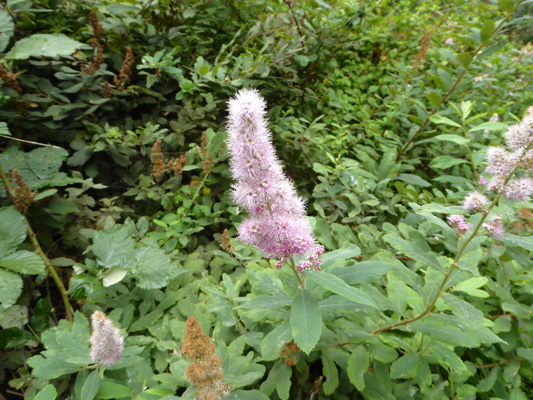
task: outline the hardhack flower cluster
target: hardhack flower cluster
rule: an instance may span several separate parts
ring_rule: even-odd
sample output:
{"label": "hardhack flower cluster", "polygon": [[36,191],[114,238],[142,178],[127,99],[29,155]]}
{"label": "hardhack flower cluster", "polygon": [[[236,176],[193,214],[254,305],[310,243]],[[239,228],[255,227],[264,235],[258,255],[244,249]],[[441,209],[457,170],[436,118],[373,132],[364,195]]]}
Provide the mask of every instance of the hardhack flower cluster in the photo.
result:
{"label": "hardhack flower cluster", "polygon": [[90,354],[93,361],[99,361],[102,365],[107,366],[115,364],[120,359],[124,346],[124,340],[120,334],[118,329],[114,326],[112,321],[101,311],[95,311],[91,316],[92,334],[90,338]]}
{"label": "hardhack flower cluster", "polygon": [[466,223],[464,216],[462,215],[452,214],[454,215],[449,215],[447,218],[448,222],[452,228],[456,229],[457,233],[460,235],[462,235],[469,231],[471,227],[470,223]]}
{"label": "hardhack flower cluster", "polygon": [[[526,173],[533,173],[533,108],[529,107],[527,114],[520,123],[510,126],[505,134],[506,146],[496,146],[488,149],[486,158],[487,164],[486,172],[493,176],[487,181],[483,176],[479,181],[479,185],[486,185],[487,190],[497,193],[512,201],[528,201],[533,193],[533,179],[524,175],[516,177],[516,173],[520,170]],[[473,191],[464,199],[463,205],[466,210],[474,212],[487,212],[486,206],[489,202],[486,196],[478,191]],[[482,225],[492,237],[499,237],[503,232],[502,220],[500,216],[494,216],[489,222]],[[449,216],[448,220],[451,226],[456,228],[459,233],[459,226],[463,223],[454,216]]]}
{"label": "hardhack flower cluster", "polygon": [[304,202],[297,194],[292,182],[284,175],[281,163],[277,157],[272,143],[271,134],[267,127],[266,116],[266,103],[257,90],[242,89],[228,103],[229,114],[227,127],[228,131],[228,147],[230,154],[230,164],[232,175],[237,182],[233,185],[232,197],[238,206],[246,210],[249,214],[238,228],[238,238],[244,245],[254,245],[270,257],[279,259],[277,266],[281,267],[285,261],[295,256],[303,259],[297,268],[301,273],[307,269],[320,269],[319,254],[323,252],[323,247],[317,245],[309,223],[305,217],[306,210]]}

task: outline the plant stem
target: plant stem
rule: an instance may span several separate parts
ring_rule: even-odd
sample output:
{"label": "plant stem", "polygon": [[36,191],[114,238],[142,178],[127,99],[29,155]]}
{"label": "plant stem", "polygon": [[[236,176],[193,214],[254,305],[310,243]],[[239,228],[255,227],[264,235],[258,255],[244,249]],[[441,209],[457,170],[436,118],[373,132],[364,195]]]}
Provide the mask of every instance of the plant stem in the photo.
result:
{"label": "plant stem", "polygon": [[[28,235],[35,249],[35,253],[39,255],[43,261],[56,284],[63,300],[66,311],[66,317],[69,321],[73,321],[71,308],[66,290],[59,276],[41,247],[33,230],[26,216],[23,215],[27,228]],[[10,183],[0,164],[0,175],[5,187],[7,197],[13,201],[12,195],[13,191]]]}
{"label": "plant stem", "polygon": [[295,274],[299,282],[299,288],[304,288],[304,280],[296,270],[296,265],[293,258],[291,256],[289,265]]}
{"label": "plant stem", "polygon": [[490,40],[501,28],[506,21],[511,17],[521,3],[518,3],[514,8],[500,23],[494,30],[490,38],[485,42],[480,44],[472,53],[472,57],[466,65],[461,73],[453,85],[439,103],[425,119],[420,127],[412,137],[407,142],[401,149],[398,154],[396,158],[396,162],[398,162],[403,154],[411,144],[419,135],[427,125],[429,121],[431,116],[433,116],[456,88],[461,80],[473,61],[475,57],[481,49],[487,45]]}

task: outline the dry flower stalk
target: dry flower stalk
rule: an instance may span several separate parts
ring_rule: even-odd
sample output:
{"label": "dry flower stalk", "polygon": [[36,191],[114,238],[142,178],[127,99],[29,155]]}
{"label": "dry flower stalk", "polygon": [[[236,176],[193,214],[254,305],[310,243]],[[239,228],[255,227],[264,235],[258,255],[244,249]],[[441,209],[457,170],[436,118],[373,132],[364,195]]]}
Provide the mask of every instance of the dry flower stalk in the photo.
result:
{"label": "dry flower stalk", "polygon": [[235,250],[233,246],[231,245],[230,238],[227,227],[223,232],[222,235],[222,241],[221,245],[222,249],[227,251],[231,253],[232,252]]}
{"label": "dry flower stalk", "polygon": [[81,70],[84,74],[91,75],[95,73],[99,68],[101,64],[104,59],[103,49],[103,45],[100,41],[104,34],[104,30],[102,24],[101,24],[97,15],[93,10],[89,14],[89,23],[93,29],[93,33],[94,39],[91,44],[96,50],[96,54],[91,62],[88,66],[82,66]]}
{"label": "dry flower stalk", "polygon": [[431,40],[431,33],[428,31],[426,31],[424,36],[422,40],[421,46],[413,64],[416,68],[417,68],[423,65],[425,61],[425,57],[427,52],[428,51]]}
{"label": "dry flower stalk", "polygon": [[128,46],[125,58],[118,77],[115,74],[114,78],[114,82],[117,87],[117,90],[121,92],[125,89],[126,85],[130,82],[130,77],[132,73],[132,69],[134,61],[133,53],[131,47]]}
{"label": "dry flower stalk", "polygon": [[14,168],[12,171],[13,179],[15,184],[14,191],[14,196],[13,201],[15,206],[17,210],[23,214],[25,214],[27,210],[33,201],[37,191],[32,192],[29,187],[27,183],[20,174],[18,170]]}
{"label": "dry flower stalk", "polygon": [[168,163],[164,163],[163,154],[161,148],[162,140],[158,139],[154,144],[152,148],[151,158],[151,162],[153,167],[152,175],[156,178],[161,177],[165,172],[174,171],[177,175],[181,177],[183,169],[187,162],[187,158],[188,152],[182,155],[178,158],[169,160]]}
{"label": "dry flower stalk", "polygon": [[223,382],[223,371],[221,367],[222,360],[215,353],[215,346],[209,337],[203,333],[200,325],[195,317],[190,317],[186,323],[186,331],[184,339],[184,344],[181,350],[184,356],[194,360],[193,364],[189,365],[185,370],[186,378],[196,387],[195,400],[218,400],[228,395],[232,386]]}
{"label": "dry flower stalk", "polygon": [[18,81],[18,78],[19,74],[10,72],[7,70],[4,64],[0,63],[0,77],[3,81],[5,86],[15,90],[20,96],[22,94],[22,90]]}

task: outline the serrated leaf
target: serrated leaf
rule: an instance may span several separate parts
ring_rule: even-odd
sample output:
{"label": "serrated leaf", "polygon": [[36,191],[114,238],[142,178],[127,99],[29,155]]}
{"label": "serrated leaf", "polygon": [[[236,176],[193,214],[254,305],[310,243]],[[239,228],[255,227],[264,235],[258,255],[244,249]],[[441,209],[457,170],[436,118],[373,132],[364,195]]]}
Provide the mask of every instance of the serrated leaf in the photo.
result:
{"label": "serrated leaf", "polygon": [[55,388],[52,384],[48,384],[41,390],[37,394],[34,398],[34,400],[55,400],[57,397],[57,392]]}
{"label": "serrated leaf", "polygon": [[317,300],[314,297],[310,292],[305,289],[300,289],[297,293],[291,308],[290,323],[292,329],[293,337],[296,343],[306,354],[310,354],[320,338],[322,329],[322,318]]}
{"label": "serrated leaf", "polygon": [[377,308],[376,304],[366,293],[359,289],[350,286],[341,279],[332,274],[322,271],[308,271],[307,276],[318,285],[324,287],[332,292],[348,299],[356,303],[366,305],[372,307]]}
{"label": "serrated leaf", "polygon": [[460,128],[462,128],[461,125],[454,121],[446,117],[444,117],[438,114],[433,115],[428,118],[434,123],[439,124],[443,124]]}
{"label": "serrated leaf", "polygon": [[[12,136],[9,130],[8,126],[6,122],[0,122],[0,135],[8,136]],[[0,16],[2,12],[0,9]],[[1,42],[1,38],[0,40]]]}
{"label": "serrated leaf", "polygon": [[401,253],[435,269],[441,272],[442,268],[435,255],[426,244],[426,247],[412,241],[405,240],[394,234],[388,234],[384,236],[384,240]]}
{"label": "serrated leaf", "polygon": [[419,362],[419,355],[416,353],[411,353],[405,355],[397,360],[392,364],[390,368],[391,378],[396,379],[403,379],[412,378],[416,376],[417,370],[417,366]]}
{"label": "serrated leaf", "polygon": [[362,391],[365,389],[365,385],[364,374],[368,370],[369,364],[369,357],[367,352],[363,345],[359,345],[350,356],[348,360],[348,364],[347,373],[351,383],[356,387],[358,391]]}
{"label": "serrated leaf", "polygon": [[171,260],[162,250],[149,247],[143,247],[135,251],[133,259],[132,274],[136,277],[138,281],[137,285],[143,289],[157,289],[166,286],[171,275]]}
{"label": "serrated leaf", "polygon": [[430,167],[434,168],[445,169],[449,168],[456,165],[462,164],[468,162],[466,160],[452,157],[446,155],[442,155],[435,158],[430,162]]}
{"label": "serrated leaf", "polygon": [[83,43],[73,40],[62,34],[34,34],[32,36],[18,40],[9,52],[5,56],[6,59],[26,59],[32,57],[46,57],[55,58],[69,56],[77,50],[85,46]]}
{"label": "serrated leaf", "polygon": [[93,362],[90,356],[89,343],[90,332],[89,329],[89,324],[85,316],[79,312],[75,312],[74,319],[72,326],[67,320],[60,320],[58,326],[43,332],[41,339],[45,349],[39,354],[28,359],[28,365],[33,368],[32,372],[35,377],[43,379],[55,379],[63,375],[71,374],[79,371],[85,368]]}
{"label": "serrated leaf", "polygon": [[23,216],[12,206],[0,210],[0,258],[3,258],[14,253],[18,245],[22,243],[26,237],[27,233],[27,226]]}
{"label": "serrated leaf", "polygon": [[68,156],[68,152],[62,148],[43,147],[31,151],[31,157],[28,157],[27,162],[30,168],[40,180],[50,178],[57,174],[63,162]]}
{"label": "serrated leaf", "polygon": [[23,282],[21,277],[14,273],[0,269],[0,319],[3,317],[6,310],[15,304],[22,291]]}
{"label": "serrated leaf", "polygon": [[260,391],[268,396],[272,394],[274,390],[276,390],[280,399],[285,400],[289,399],[292,371],[284,361],[279,360],[275,363],[270,372],[267,379],[262,383],[260,387]]}
{"label": "serrated leaf", "polygon": [[356,257],[361,254],[360,248],[355,245],[350,243],[346,243],[342,248],[329,252],[321,256],[322,263],[321,264],[322,268],[325,269],[333,265],[338,261],[349,259]]}
{"label": "serrated leaf", "polygon": [[329,271],[331,274],[336,276],[341,279],[349,285],[369,283],[381,278],[389,269],[389,265],[378,261],[363,261],[365,262],[360,262],[351,266],[347,267],[333,269]]}
{"label": "serrated leaf", "polygon": [[1,259],[0,260],[0,267],[6,268],[12,271],[24,274],[42,274],[46,272],[46,267],[42,258],[36,254],[25,250],[21,250]]}
{"label": "serrated leaf", "polygon": [[93,370],[88,376],[85,381],[81,390],[81,398],[85,400],[93,400],[98,392],[100,385],[100,379],[98,370]]}
{"label": "serrated leaf", "polygon": [[3,52],[7,47],[11,38],[13,35],[15,26],[12,18],[10,14],[5,9],[1,9],[0,12],[0,52]]}
{"label": "serrated leaf", "polygon": [[135,248],[135,241],[132,237],[132,228],[128,225],[121,225],[105,231],[100,231],[95,234],[93,241],[93,252],[98,263],[106,268],[110,268],[116,265],[126,267],[133,257],[133,252]]}

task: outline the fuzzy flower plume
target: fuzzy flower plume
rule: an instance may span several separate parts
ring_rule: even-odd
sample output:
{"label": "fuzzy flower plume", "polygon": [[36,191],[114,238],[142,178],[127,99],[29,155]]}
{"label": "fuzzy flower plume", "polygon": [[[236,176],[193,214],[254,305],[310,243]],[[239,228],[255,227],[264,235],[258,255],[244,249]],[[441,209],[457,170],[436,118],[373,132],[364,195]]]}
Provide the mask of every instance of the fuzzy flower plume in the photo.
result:
{"label": "fuzzy flower plume", "polygon": [[320,261],[318,255],[323,251],[323,247],[317,245],[309,223],[305,218],[306,210],[304,201],[298,196],[293,184],[285,175],[272,143],[272,136],[267,126],[266,113],[266,103],[257,90],[242,89],[228,103],[229,114],[227,127],[228,133],[228,148],[231,156],[230,165],[233,176],[237,182],[233,185],[232,197],[238,206],[246,210],[249,214],[239,227],[238,234],[239,240],[246,245],[253,245],[268,255],[283,260],[295,256],[302,258],[299,270],[312,269],[320,269]]}
{"label": "fuzzy flower plume", "polygon": [[488,199],[484,195],[477,191],[473,191],[463,200],[463,205],[465,209],[470,211],[477,212],[482,211],[488,203]]}
{"label": "fuzzy flower plume", "polygon": [[471,225],[465,221],[464,216],[460,215],[457,215],[453,214],[454,215],[449,215],[447,218],[448,222],[452,228],[456,229],[456,230],[459,235],[463,235],[471,229]]}
{"label": "fuzzy flower plume", "polygon": [[212,343],[211,338],[203,333],[200,325],[195,317],[190,317],[186,323],[186,331],[183,343],[182,352],[184,356],[195,361],[185,369],[186,378],[196,387],[195,400],[219,400],[228,395],[231,389],[231,385],[224,383],[222,379],[224,374],[221,366],[222,362],[220,358],[215,352],[215,345]]}
{"label": "fuzzy flower plume", "polygon": [[499,216],[494,216],[489,223],[487,223],[483,224],[483,227],[489,232],[490,236],[496,238],[502,235],[504,231],[501,217]]}
{"label": "fuzzy flower plume", "polygon": [[90,340],[90,354],[93,361],[99,361],[102,365],[107,366],[115,364],[120,359],[124,345],[124,340],[120,335],[119,330],[114,326],[112,321],[102,311],[96,311],[91,315],[92,333]]}

